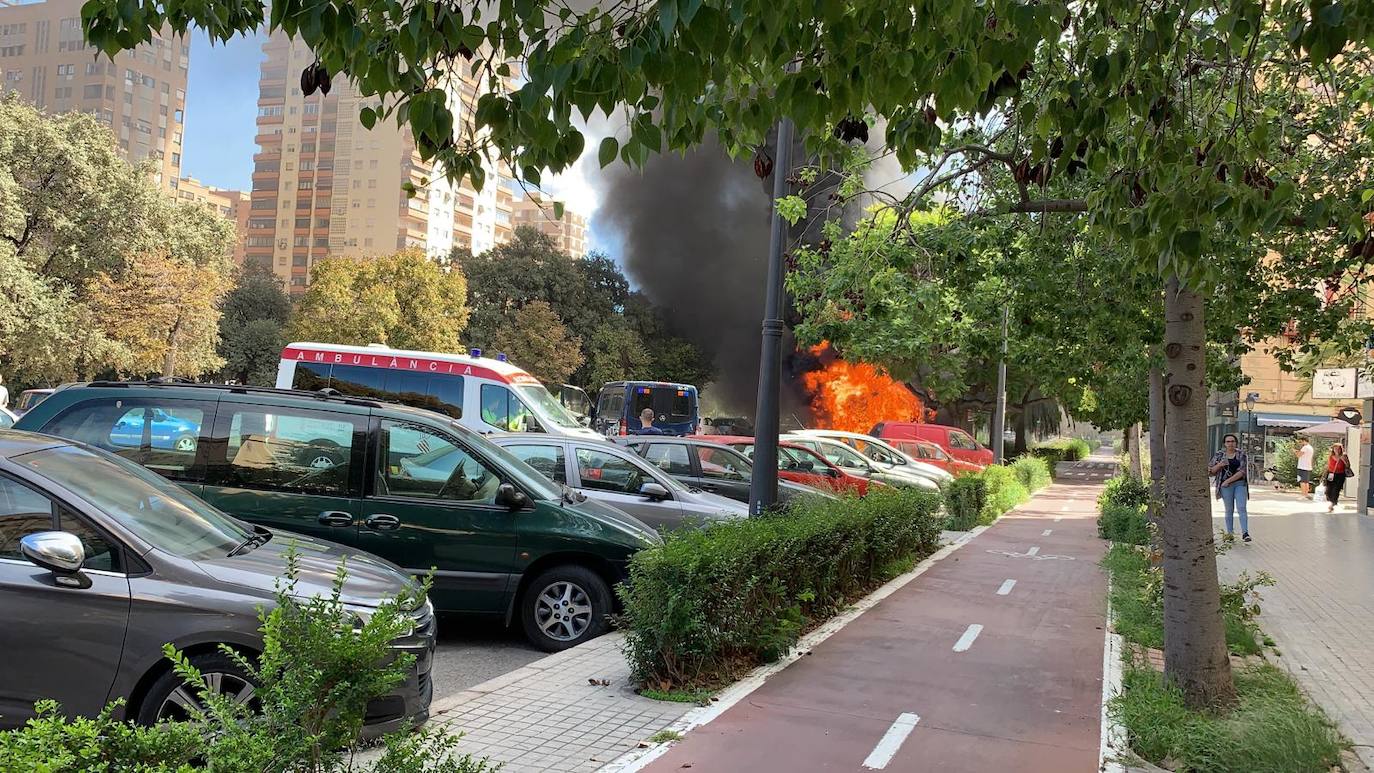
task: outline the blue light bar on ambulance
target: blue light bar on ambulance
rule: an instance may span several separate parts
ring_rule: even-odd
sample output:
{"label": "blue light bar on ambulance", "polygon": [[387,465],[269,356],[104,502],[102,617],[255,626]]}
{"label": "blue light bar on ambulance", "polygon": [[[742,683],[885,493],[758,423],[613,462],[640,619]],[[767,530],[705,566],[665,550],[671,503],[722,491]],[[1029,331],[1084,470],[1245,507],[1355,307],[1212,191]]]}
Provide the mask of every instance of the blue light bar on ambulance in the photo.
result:
{"label": "blue light bar on ambulance", "polygon": [[482,350],[479,348],[472,348],[470,351],[470,356],[474,358],[480,358],[482,355]]}

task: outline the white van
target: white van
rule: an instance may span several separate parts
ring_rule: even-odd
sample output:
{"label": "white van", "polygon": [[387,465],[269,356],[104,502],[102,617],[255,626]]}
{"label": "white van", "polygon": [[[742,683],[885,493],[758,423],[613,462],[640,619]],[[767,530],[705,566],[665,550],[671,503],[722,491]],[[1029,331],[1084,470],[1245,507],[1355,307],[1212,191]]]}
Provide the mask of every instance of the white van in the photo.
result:
{"label": "white van", "polygon": [[482,357],[482,350],[472,349],[470,356],[394,349],[378,345],[361,346],[300,342],[289,344],[282,353],[276,383],[278,388],[314,391],[329,388],[343,394],[402,403],[449,415],[476,432],[545,432],[578,437],[601,438],[596,432],[584,426],[559,403],[536,378],[505,360],[504,354],[493,358]]}

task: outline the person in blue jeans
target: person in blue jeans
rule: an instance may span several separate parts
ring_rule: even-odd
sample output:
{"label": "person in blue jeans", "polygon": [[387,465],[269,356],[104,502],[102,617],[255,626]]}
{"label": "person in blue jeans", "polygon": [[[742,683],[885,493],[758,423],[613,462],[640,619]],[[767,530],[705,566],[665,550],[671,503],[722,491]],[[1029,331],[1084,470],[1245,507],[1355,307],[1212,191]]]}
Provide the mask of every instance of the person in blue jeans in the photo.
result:
{"label": "person in blue jeans", "polygon": [[1217,494],[1223,501],[1225,509],[1225,527],[1227,534],[1234,535],[1234,514],[1238,509],[1243,540],[1248,543],[1252,541],[1248,531],[1248,482],[1247,477],[1248,461],[1244,452],[1240,450],[1237,435],[1227,433],[1224,437],[1224,448],[1214,455],[1209,466],[1209,472],[1214,478]]}

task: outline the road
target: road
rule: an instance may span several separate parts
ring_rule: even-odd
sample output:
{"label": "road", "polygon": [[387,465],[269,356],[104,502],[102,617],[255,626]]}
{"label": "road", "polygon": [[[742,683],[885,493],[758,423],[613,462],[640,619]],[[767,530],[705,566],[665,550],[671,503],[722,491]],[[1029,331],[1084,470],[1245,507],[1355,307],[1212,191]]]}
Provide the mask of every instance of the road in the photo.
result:
{"label": "road", "polygon": [[498,624],[461,617],[444,615],[439,618],[439,643],[436,651],[433,672],[435,702],[537,660],[546,654],[530,645],[517,629],[504,629]]}

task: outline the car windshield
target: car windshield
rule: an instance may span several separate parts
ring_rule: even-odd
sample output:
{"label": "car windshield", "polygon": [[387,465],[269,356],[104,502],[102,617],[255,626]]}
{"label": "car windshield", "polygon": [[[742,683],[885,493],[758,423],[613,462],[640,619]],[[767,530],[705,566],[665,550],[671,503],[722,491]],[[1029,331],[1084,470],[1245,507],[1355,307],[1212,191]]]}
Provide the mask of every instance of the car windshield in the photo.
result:
{"label": "car windshield", "polygon": [[463,441],[486,457],[499,463],[503,471],[515,478],[518,483],[536,499],[547,500],[555,500],[561,498],[562,490],[536,470],[504,448],[492,442],[485,437],[453,421],[451,427]]}
{"label": "car windshield", "polygon": [[582,426],[578,420],[541,385],[521,385],[515,387],[516,391],[530,404],[538,415],[556,425],[566,428],[577,428]]}
{"label": "car windshield", "polygon": [[67,488],[125,528],[161,551],[177,556],[195,559],[224,556],[250,536],[250,532],[238,522],[146,468],[118,457],[71,446],[61,446],[16,456],[12,460]]}
{"label": "car windshield", "polygon": [[818,443],[821,454],[830,461],[841,466],[855,467],[861,469],[871,469],[867,458],[843,443],[836,441],[826,441]]}

